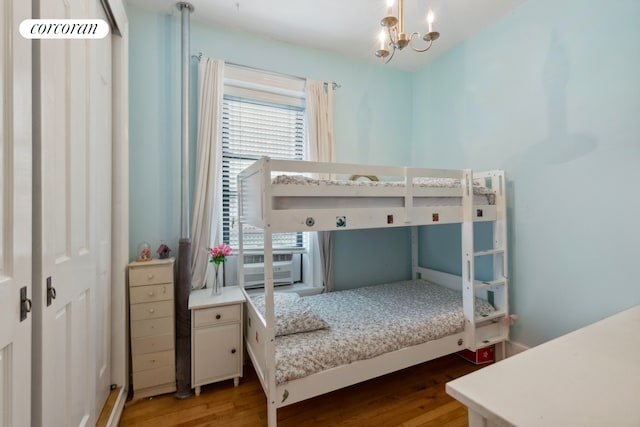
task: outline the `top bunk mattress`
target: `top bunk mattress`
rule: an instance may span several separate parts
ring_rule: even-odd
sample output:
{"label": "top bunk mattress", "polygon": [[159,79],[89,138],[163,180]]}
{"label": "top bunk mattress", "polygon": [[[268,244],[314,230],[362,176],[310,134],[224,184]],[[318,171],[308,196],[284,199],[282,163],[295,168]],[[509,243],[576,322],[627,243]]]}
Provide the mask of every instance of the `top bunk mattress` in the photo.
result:
{"label": "top bunk mattress", "polygon": [[[374,357],[388,352],[438,339],[464,330],[462,293],[419,279],[334,292],[299,298],[316,314],[326,322],[326,328],[276,337],[276,383],[281,384],[334,367]],[[495,309],[486,301],[476,297],[476,312],[480,314],[489,313]],[[257,308],[263,312],[264,295],[252,297]],[[279,311],[276,300],[276,317]]]}
{"label": "top bunk mattress", "polygon": [[[404,205],[405,181],[371,181],[316,179],[301,175],[289,175],[285,174],[272,177],[273,209],[280,209],[321,208],[329,203],[331,207],[351,208],[366,207],[374,205],[380,207],[400,207]],[[462,192],[463,188],[459,179],[445,178],[415,177],[412,186],[413,205],[417,207],[442,206],[460,206],[462,202]],[[475,183],[473,187],[473,205],[495,205],[495,194],[493,190]]]}

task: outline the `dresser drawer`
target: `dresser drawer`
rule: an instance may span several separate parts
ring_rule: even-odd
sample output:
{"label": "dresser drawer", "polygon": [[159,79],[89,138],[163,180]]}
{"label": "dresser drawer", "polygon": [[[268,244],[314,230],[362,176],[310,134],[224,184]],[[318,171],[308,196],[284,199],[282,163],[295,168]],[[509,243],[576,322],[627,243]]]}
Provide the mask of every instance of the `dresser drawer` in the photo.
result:
{"label": "dresser drawer", "polygon": [[130,313],[131,321],[149,319],[153,319],[163,317],[173,316],[173,300],[163,301],[149,303],[144,303],[132,305],[130,307]]}
{"label": "dresser drawer", "polygon": [[175,351],[172,350],[142,354],[132,356],[132,372],[134,373],[146,370],[169,366],[173,367],[175,360]]}
{"label": "dresser drawer", "polygon": [[172,333],[167,335],[156,336],[137,338],[131,340],[131,351],[132,355],[144,354],[168,350],[174,350],[174,337]]}
{"label": "dresser drawer", "polygon": [[133,385],[134,391],[149,387],[153,387],[168,383],[175,383],[175,370],[174,366],[161,367],[161,368],[145,370],[133,374]]}
{"label": "dresser drawer", "polygon": [[172,283],[167,283],[163,284],[142,286],[135,286],[130,288],[130,304],[134,304],[173,299],[173,294],[174,292]]}
{"label": "dresser drawer", "polygon": [[240,320],[241,312],[241,304],[234,304],[232,305],[227,305],[195,310],[193,311],[194,319],[194,325],[196,328],[202,326],[207,326],[226,323]]}
{"label": "dresser drawer", "polygon": [[174,275],[173,264],[166,265],[137,266],[129,269],[129,282],[130,286],[138,286],[154,284],[169,283],[173,282]]}
{"label": "dresser drawer", "polygon": [[141,320],[131,321],[131,338],[138,338],[148,336],[153,336],[171,334],[173,333],[174,323],[174,318],[172,316],[155,319]]}

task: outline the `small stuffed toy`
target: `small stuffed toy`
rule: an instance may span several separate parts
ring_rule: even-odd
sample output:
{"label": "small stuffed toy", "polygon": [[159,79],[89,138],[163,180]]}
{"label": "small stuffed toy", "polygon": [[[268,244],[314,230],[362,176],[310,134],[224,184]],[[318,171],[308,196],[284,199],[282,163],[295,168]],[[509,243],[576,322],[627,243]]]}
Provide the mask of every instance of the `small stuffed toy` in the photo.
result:
{"label": "small stuffed toy", "polygon": [[164,259],[169,258],[171,250],[165,243],[163,240],[157,250],[160,259]]}

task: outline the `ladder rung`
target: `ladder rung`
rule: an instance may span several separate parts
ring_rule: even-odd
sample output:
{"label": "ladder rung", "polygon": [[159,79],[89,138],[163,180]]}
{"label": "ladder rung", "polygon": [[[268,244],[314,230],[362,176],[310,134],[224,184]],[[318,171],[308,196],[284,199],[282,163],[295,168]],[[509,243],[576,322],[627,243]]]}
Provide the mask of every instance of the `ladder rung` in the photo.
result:
{"label": "ladder rung", "polygon": [[475,257],[484,256],[497,254],[501,254],[504,253],[504,249],[500,248],[496,248],[498,249],[493,249],[475,252],[474,251],[474,255]]}
{"label": "ladder rung", "polygon": [[493,287],[500,286],[504,286],[506,283],[506,279],[496,279],[498,280],[487,281],[483,281],[475,280],[474,283],[474,287],[476,290],[489,289]]}
{"label": "ladder rung", "polygon": [[489,313],[488,314],[484,316],[480,315],[479,316],[475,316],[475,322],[476,324],[482,322],[484,322],[496,319],[506,316],[506,312],[501,310],[496,310],[496,311]]}
{"label": "ladder rung", "polygon": [[506,335],[502,336],[503,335],[484,339],[477,342],[476,343],[476,348],[481,348],[485,347],[502,342],[507,340],[507,339]]}

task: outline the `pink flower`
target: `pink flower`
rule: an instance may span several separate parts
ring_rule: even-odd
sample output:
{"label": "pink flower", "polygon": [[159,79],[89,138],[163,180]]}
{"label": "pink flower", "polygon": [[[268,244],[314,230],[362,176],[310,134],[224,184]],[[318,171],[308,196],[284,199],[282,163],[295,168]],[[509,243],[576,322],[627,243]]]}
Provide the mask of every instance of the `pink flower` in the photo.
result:
{"label": "pink flower", "polygon": [[226,261],[226,257],[232,255],[232,249],[226,244],[222,243],[212,248],[209,248],[209,253],[210,257],[209,262],[213,262],[217,264],[222,263]]}

